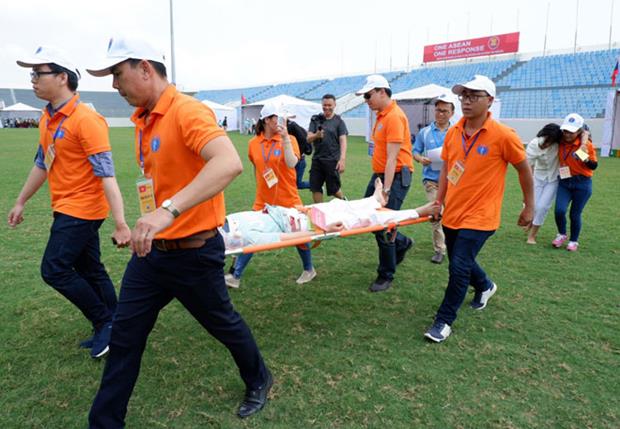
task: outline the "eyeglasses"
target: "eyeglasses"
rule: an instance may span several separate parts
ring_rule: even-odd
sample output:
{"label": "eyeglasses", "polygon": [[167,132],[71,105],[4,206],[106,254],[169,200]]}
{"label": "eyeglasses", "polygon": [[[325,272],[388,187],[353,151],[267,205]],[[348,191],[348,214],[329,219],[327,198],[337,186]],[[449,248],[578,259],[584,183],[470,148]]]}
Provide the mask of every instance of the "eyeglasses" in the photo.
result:
{"label": "eyeglasses", "polygon": [[489,95],[487,94],[463,94],[458,96],[459,101],[463,102],[464,101],[468,101],[474,103],[478,101],[478,100],[482,98],[489,97]]}
{"label": "eyeglasses", "polygon": [[43,75],[55,75],[59,74],[58,72],[50,71],[31,71],[30,74],[31,79],[33,80],[37,80]]}
{"label": "eyeglasses", "polygon": [[376,90],[374,89],[372,90],[371,90],[363,95],[363,97],[365,100],[369,100],[371,98],[373,94]]}

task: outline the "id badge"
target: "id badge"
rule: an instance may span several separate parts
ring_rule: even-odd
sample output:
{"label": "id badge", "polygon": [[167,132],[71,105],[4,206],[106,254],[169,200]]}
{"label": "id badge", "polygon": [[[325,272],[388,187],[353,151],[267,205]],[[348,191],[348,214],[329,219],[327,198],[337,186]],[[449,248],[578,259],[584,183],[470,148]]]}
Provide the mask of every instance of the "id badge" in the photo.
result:
{"label": "id badge", "polygon": [[574,152],[577,158],[583,162],[584,162],[589,158],[589,154],[580,148],[578,150]]}
{"label": "id badge", "polygon": [[142,176],[137,179],[136,184],[139,199],[139,203],[141,215],[144,215],[155,211],[156,207],[156,203],[155,199],[153,183],[152,179],[143,177]]}
{"label": "id badge", "polygon": [[459,181],[465,170],[465,167],[463,162],[461,161],[457,161],[449,172],[448,171],[447,177],[448,181],[454,185],[456,185]]}
{"label": "id badge", "polygon": [[569,166],[561,166],[559,169],[560,178],[563,179],[567,179],[573,176],[571,176],[571,175]]}
{"label": "id badge", "polygon": [[265,180],[268,187],[269,188],[271,188],[278,183],[278,179],[273,169],[269,168],[264,171],[263,176]]}
{"label": "id badge", "polygon": [[47,171],[49,172],[55,159],[55,149],[53,144],[48,147],[48,148],[44,156],[44,163]]}

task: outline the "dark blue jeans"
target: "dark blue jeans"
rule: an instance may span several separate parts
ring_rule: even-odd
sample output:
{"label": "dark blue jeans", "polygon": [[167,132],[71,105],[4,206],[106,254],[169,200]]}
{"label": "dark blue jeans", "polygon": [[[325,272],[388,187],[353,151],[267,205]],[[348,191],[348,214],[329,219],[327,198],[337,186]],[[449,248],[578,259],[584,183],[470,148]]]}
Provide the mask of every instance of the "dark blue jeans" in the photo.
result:
{"label": "dark blue jeans", "polygon": [[86,220],[55,212],[48,242],[43,257],[41,265],[41,275],[44,281],[73,303],[95,327],[111,320],[117,304],[116,292],[103,264],[100,260],[100,244],[98,231],[104,220]]}
{"label": "dark blue jeans", "polygon": [[109,353],[99,390],[94,400],[89,417],[90,428],[123,428],[128,403],[138,376],[142,356],[148,336],[154,325],[159,313],[173,298],[177,299],[206,330],[229,350],[247,388],[255,389],[263,385],[266,380],[266,368],[250,329],[233,307],[224,280],[224,244],[221,235],[209,239],[202,248],[163,252],[154,248],[146,257],[140,258],[134,254],[127,266],[122,283],[117,311],[114,318]]}
{"label": "dark blue jeans", "polygon": [[[252,253],[238,255],[237,257],[234,268],[233,276],[238,279],[240,279],[246,267],[250,261],[253,255]],[[303,270],[308,271],[313,269],[312,257],[310,249],[303,249],[296,247],[302,261]]]}
{"label": "dark blue jeans", "polygon": [[[396,254],[406,249],[409,238],[397,231],[395,237],[391,234],[386,234],[382,231],[374,233],[379,252],[379,264],[377,269],[378,277],[385,280],[393,280],[396,269]],[[386,207],[395,210],[399,210],[403,203],[409,190],[411,182],[411,171],[407,169],[403,169],[403,171],[396,173],[393,180],[390,191],[389,199]],[[383,174],[378,174],[374,173],[371,177],[364,196],[366,198],[372,196],[375,190],[374,182],[378,176],[384,181]]]}
{"label": "dark blue jeans", "polygon": [[570,203],[570,218],[571,222],[570,229],[570,241],[578,241],[582,225],[581,216],[583,210],[592,193],[592,181],[590,177],[580,175],[560,180],[556,196],[555,213],[555,219],[559,234],[566,234],[566,213]]}
{"label": "dark blue jeans", "polygon": [[305,155],[301,155],[301,157],[295,167],[296,172],[297,188],[300,189],[309,189],[310,187],[309,181],[303,181],[303,177],[306,167],[307,163],[306,162]]}
{"label": "dark blue jeans", "polygon": [[477,256],[486,241],[496,231],[484,231],[468,229],[453,229],[443,226],[449,262],[449,280],[443,301],[440,306],[435,319],[450,325],[456,320],[458,310],[465,299],[469,285],[473,286],[477,292],[483,292],[492,287],[492,283],[476,261]]}

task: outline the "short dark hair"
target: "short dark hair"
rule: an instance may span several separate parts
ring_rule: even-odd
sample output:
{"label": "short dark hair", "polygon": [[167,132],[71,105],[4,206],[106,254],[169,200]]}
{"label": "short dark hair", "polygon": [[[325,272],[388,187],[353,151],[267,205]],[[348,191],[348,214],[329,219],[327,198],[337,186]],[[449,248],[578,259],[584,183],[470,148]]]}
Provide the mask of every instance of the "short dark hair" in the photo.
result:
{"label": "short dark hair", "polygon": [[322,100],[328,99],[332,99],[332,100],[336,101],[336,97],[332,94],[328,93],[329,94],[326,94],[322,96]]}
{"label": "short dark hair", "polygon": [[546,140],[548,139],[553,142],[557,143],[561,142],[562,138],[562,131],[559,125],[553,123],[549,123],[542,128],[537,134],[537,137],[542,137]]}
{"label": "short dark hair", "polygon": [[55,63],[48,64],[50,71],[57,73],[67,73],[68,82],[67,83],[69,90],[76,91],[78,87],[78,83],[79,79],[78,74],[74,71],[70,70]]}
{"label": "short dark hair", "polygon": [[[165,65],[162,63],[150,60],[145,60],[147,61],[152,65],[158,75],[163,78],[167,78],[167,73]],[[143,60],[141,59],[133,59],[133,58],[128,60],[132,68],[134,68]]]}
{"label": "short dark hair", "polygon": [[383,89],[389,98],[390,97],[392,96],[392,92],[391,88],[375,88],[375,92],[376,91]]}

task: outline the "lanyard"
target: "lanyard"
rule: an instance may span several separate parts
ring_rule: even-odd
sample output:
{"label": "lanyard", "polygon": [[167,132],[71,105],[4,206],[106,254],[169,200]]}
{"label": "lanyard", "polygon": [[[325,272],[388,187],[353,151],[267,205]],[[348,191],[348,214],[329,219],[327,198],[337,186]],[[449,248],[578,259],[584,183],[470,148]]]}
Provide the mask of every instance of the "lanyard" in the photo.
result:
{"label": "lanyard", "polygon": [[[60,137],[61,132],[61,128],[65,120],[69,118],[69,116],[64,116],[60,121],[58,127],[57,126],[55,133],[54,131],[52,145],[55,145],[55,142],[58,137]],[[80,102],[80,100],[77,100],[75,104],[77,106]],[[48,122],[49,124],[49,119]]]}
{"label": "lanyard", "polygon": [[143,136],[143,132],[140,128],[139,133],[139,163],[142,174],[143,176],[144,174],[144,157],[142,147]]}
{"label": "lanyard", "polygon": [[60,122],[53,135],[53,140],[52,145],[55,145],[55,142],[56,140],[59,136],[61,132],[61,128],[64,122],[68,117],[69,116],[65,116]]}
{"label": "lanyard", "polygon": [[462,132],[462,144],[463,150],[465,154],[465,159],[466,159],[471,150],[474,146],[478,139],[480,135],[480,131],[478,131],[469,147],[466,147],[466,140],[464,135]]}
{"label": "lanyard", "polygon": [[267,155],[265,155],[265,145],[263,144],[261,144],[261,149],[262,155],[264,162],[265,166],[267,166],[271,156],[277,143],[274,140],[271,146]]}
{"label": "lanyard", "polygon": [[562,157],[565,162],[566,160],[571,153],[571,148],[567,146],[569,145],[563,144],[562,145]]}

